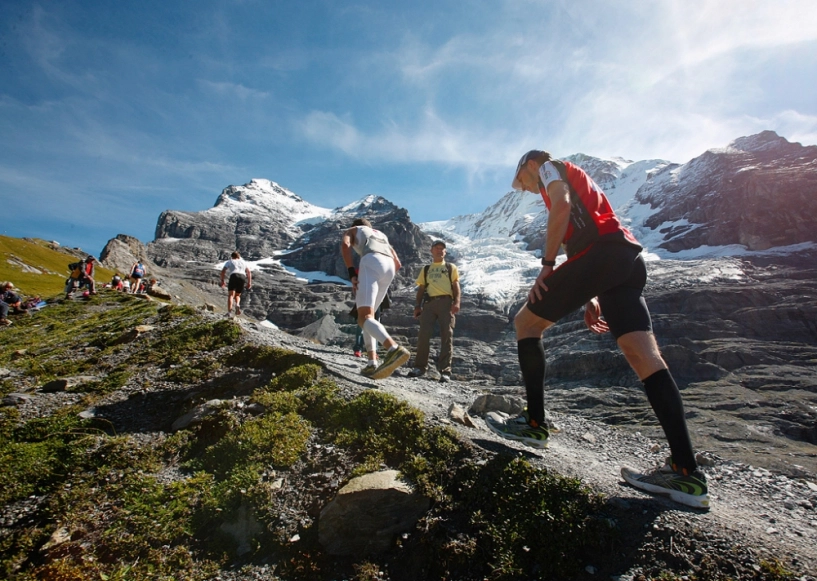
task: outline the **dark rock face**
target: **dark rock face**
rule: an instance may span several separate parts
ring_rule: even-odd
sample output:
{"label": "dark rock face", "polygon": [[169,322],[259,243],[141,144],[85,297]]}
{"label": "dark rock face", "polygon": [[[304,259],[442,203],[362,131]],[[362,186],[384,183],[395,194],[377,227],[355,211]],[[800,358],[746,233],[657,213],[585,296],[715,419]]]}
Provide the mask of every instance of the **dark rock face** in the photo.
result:
{"label": "dark rock face", "polygon": [[342,233],[351,226],[356,217],[367,217],[374,227],[386,234],[404,266],[396,275],[395,288],[412,285],[416,274],[416,266],[430,260],[431,238],[412,223],[406,210],[395,206],[382,198],[376,198],[373,204],[338,213],[307,231],[292,244],[295,250],[282,259],[282,263],[302,271],[319,271],[347,279],[347,270],[340,253],[340,244]]}
{"label": "dark rock face", "polygon": [[[767,131],[760,134],[735,140],[728,149],[710,151],[682,166],[668,166],[640,189],[636,197],[639,202],[648,203],[657,210],[645,224],[649,227],[666,229],[667,241],[661,247],[674,252],[706,245],[713,246],[740,244],[752,250],[764,250],[774,247],[817,241],[817,231],[814,227],[814,217],[817,212],[817,146],[804,147],[797,143],[790,143],[773,132]],[[686,220],[682,225],[667,224]]]}

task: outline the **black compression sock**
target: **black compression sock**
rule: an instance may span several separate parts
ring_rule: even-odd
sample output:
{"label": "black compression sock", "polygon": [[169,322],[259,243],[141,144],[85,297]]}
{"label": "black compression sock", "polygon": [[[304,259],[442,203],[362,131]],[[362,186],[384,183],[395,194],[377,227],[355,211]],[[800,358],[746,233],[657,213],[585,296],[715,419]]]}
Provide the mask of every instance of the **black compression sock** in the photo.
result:
{"label": "black compression sock", "polygon": [[697,467],[687,427],[682,399],[676,383],[668,369],[662,369],[647,377],[643,382],[647,397],[666,435],[671,451],[674,464],[678,467],[693,472]]}
{"label": "black compression sock", "polygon": [[544,425],[544,382],[546,363],[544,348],[540,338],[527,338],[517,341],[518,357],[522,374],[526,389],[529,417],[539,425]]}

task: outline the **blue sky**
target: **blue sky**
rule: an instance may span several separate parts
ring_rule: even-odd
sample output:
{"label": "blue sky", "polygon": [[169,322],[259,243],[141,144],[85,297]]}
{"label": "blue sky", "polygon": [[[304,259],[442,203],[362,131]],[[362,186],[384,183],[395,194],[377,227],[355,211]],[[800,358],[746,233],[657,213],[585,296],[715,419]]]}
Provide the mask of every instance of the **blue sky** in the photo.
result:
{"label": "blue sky", "polygon": [[3,205],[3,234],[51,239],[98,254],[107,240],[122,232],[150,242],[160,213],[167,209],[198,211],[211,207],[224,187],[269,178],[314,204],[333,208],[374,193],[406,208],[416,223],[482,211],[508,191],[516,161],[528,148],[546,148],[560,157],[576,153],[635,160],[659,158],[681,163],[740,137],[769,129],[805,145],[817,144],[817,1],[810,0],[621,0],[363,1],[198,0],[194,1],[0,0],[0,199]]}

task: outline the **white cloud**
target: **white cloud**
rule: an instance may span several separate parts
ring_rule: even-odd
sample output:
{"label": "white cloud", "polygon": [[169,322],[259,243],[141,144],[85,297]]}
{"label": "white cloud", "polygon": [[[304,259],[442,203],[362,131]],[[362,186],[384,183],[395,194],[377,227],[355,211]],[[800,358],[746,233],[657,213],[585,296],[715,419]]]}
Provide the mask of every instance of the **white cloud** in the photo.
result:
{"label": "white cloud", "polygon": [[264,91],[247,87],[242,84],[229,82],[221,82],[211,81],[201,78],[198,82],[204,89],[220,97],[235,97],[243,101],[253,99],[264,99],[268,97],[269,93]]}

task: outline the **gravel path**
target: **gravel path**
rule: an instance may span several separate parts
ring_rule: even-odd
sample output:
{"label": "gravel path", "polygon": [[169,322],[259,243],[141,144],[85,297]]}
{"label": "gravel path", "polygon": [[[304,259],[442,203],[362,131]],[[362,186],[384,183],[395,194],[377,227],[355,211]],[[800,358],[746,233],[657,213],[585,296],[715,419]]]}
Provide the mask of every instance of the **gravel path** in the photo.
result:
{"label": "gravel path", "polygon": [[[424,412],[429,421],[454,426],[463,438],[488,452],[522,454],[535,465],[578,478],[594,489],[606,495],[612,503],[625,509],[643,523],[644,535],[640,543],[666,545],[663,549],[693,563],[718,550],[734,553],[736,559],[755,557],[761,560],[780,559],[809,579],[817,575],[817,476],[804,471],[801,478],[794,478],[757,466],[751,466],[706,452],[698,455],[710,484],[711,510],[703,513],[639,491],[625,484],[619,473],[622,464],[645,470],[658,464],[669,454],[665,444],[641,435],[574,415],[551,414],[563,431],[553,436],[548,450],[536,450],[499,438],[485,427],[482,418],[472,417],[474,428],[455,423],[449,417],[449,408],[455,403],[468,409],[475,398],[491,388],[455,381],[445,384],[427,379],[404,378],[409,368],[401,369],[388,379],[376,381],[361,377],[357,372],[362,364],[345,349],[316,345],[282,333],[263,329],[254,334],[259,342],[283,345],[321,359],[342,387],[355,390],[376,388],[401,398]],[[630,577],[637,578],[637,570]]]}

